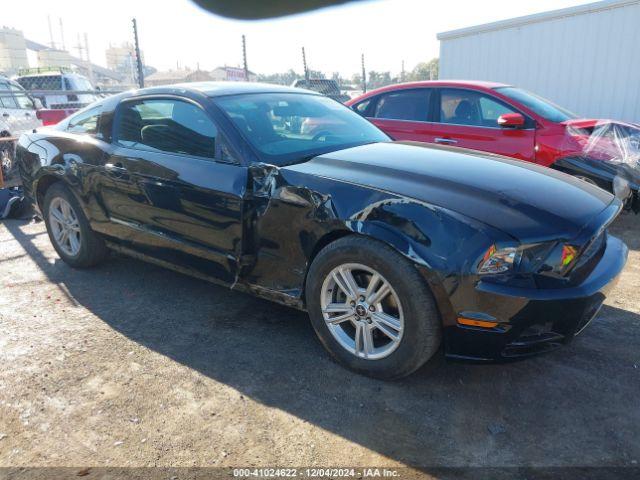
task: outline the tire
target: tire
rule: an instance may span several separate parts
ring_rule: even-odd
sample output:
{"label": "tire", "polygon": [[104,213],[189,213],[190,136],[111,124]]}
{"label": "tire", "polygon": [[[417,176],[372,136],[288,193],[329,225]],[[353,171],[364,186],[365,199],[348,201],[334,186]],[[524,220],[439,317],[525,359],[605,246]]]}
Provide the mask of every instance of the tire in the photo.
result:
{"label": "tire", "polygon": [[[13,142],[4,141],[0,140],[0,163],[2,171],[2,175],[5,182],[8,182],[13,179],[16,170],[15,167],[15,146]],[[2,138],[1,134],[0,138]]]}
{"label": "tire", "polygon": [[[62,260],[73,268],[87,268],[97,265],[106,258],[108,251],[102,238],[91,229],[87,219],[78,201],[65,185],[59,182],[50,186],[46,192],[43,203],[43,214],[48,234],[52,244]],[[61,211],[59,207],[64,205],[65,201],[73,214],[69,216],[76,220],[73,224],[77,246],[77,252],[72,246],[70,241],[61,242],[56,237],[56,232],[61,231],[55,215]],[[52,208],[57,211],[52,215]],[[70,233],[67,238],[71,237]]]}
{"label": "tire", "polygon": [[[438,351],[442,337],[441,319],[432,294],[426,283],[413,264],[386,244],[364,237],[352,235],[340,239],[328,245],[315,258],[309,270],[306,283],[306,302],[312,324],[321,342],[337,362],[361,374],[382,379],[393,379],[408,375],[422,366]],[[345,286],[347,282],[341,274],[348,270],[360,291],[352,311],[345,308],[353,305],[338,281]],[[378,288],[371,290],[381,292],[385,283],[389,286],[389,293],[380,299],[363,291],[371,281],[375,274],[379,275]],[[364,340],[365,334],[368,328],[372,332],[368,342]],[[394,319],[393,326],[388,321],[389,315]],[[339,322],[332,326],[331,321]]]}

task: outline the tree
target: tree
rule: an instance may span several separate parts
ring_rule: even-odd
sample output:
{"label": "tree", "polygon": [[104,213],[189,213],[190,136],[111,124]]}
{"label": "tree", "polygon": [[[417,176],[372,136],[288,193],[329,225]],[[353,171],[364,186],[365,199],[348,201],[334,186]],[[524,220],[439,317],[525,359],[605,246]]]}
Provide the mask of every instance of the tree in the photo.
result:
{"label": "tree", "polygon": [[390,72],[384,72],[370,71],[367,76],[367,89],[373,89],[392,84],[398,81],[396,77],[392,78]]}
{"label": "tree", "polygon": [[411,72],[407,75],[407,79],[411,81],[429,80],[433,80],[438,79],[439,69],[439,58],[434,58],[428,62],[422,62],[417,64]]}
{"label": "tree", "polygon": [[258,81],[262,82],[275,84],[288,85],[292,84],[296,79],[303,78],[304,75],[299,74],[292,69],[290,69],[286,72],[282,73],[267,74],[269,75],[261,74],[258,75]]}

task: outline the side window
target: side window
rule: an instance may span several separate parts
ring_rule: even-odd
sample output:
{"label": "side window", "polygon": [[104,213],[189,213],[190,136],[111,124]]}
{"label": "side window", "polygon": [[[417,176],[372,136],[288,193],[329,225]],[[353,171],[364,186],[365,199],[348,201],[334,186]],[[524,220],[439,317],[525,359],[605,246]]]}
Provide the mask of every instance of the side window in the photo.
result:
{"label": "side window", "polygon": [[35,109],[35,105],[31,99],[25,91],[17,86],[10,83],[10,88],[13,92],[16,101],[18,105],[18,108],[31,110]]}
{"label": "side window", "polygon": [[117,124],[115,129],[117,142],[125,146],[154,151],[190,155],[208,158],[215,158],[215,142],[217,135],[217,129],[211,120],[201,108],[189,102],[171,99],[151,99],[141,101],[125,102],[121,104],[116,118]]}
{"label": "side window", "polygon": [[371,99],[367,99],[353,106],[353,109],[358,113],[363,116],[367,116],[368,114],[368,110],[371,104]]}
{"label": "side window", "polygon": [[426,89],[417,89],[415,90],[405,90],[384,94],[379,97],[373,117],[377,118],[416,121],[428,121],[429,102],[430,90]]}
{"label": "side window", "polygon": [[490,127],[497,127],[497,118],[501,115],[507,113],[514,113],[516,111],[489,96],[479,92],[461,89],[442,89],[440,97],[440,122],[445,123],[459,125]]}
{"label": "side window", "polygon": [[479,100],[480,106],[480,110],[483,122],[495,126],[499,117],[504,114],[517,113],[512,109],[505,105],[487,96],[481,96]]}
{"label": "side window", "polygon": [[67,131],[70,132],[80,134],[87,134],[99,136],[98,133],[98,125],[101,112],[99,108],[94,108],[92,109],[74,116],[70,120],[67,126]]}
{"label": "side window", "polygon": [[18,105],[11,91],[7,82],[0,82],[0,106],[5,108],[14,109],[18,108]]}

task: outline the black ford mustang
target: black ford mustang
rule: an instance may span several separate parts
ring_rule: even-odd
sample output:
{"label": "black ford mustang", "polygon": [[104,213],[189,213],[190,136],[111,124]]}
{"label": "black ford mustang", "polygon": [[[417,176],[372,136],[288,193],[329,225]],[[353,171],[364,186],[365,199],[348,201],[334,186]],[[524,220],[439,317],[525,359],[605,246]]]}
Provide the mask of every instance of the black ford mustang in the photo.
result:
{"label": "black ford mustang", "polygon": [[89,267],[105,259],[109,248],[308,311],[320,340],[338,361],[360,372],[386,379],[409,374],[422,365],[444,344],[447,356],[484,361],[514,359],[551,349],[570,340],[596,315],[607,291],[626,263],[627,247],[605,230],[621,209],[621,203],[606,191],[562,173],[514,160],[469,151],[390,141],[382,132],[348,108],[312,92],[260,84],[206,83],[137,90],[101,100],[52,128],[23,135],[16,155],[26,191],[41,211],[52,242],[60,257],[73,267]]}

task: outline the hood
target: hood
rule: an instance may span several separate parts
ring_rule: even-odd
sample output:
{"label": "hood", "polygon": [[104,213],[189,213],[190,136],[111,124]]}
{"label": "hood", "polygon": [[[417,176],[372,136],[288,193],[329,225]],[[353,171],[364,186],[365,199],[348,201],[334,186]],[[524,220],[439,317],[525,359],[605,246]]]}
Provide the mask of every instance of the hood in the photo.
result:
{"label": "hood", "polygon": [[604,122],[609,123],[614,121],[610,120],[604,120],[592,119],[581,118],[577,119],[571,119],[561,122],[561,124],[581,129],[584,128],[591,128],[599,123]]}
{"label": "hood", "polygon": [[564,125],[577,127],[578,128],[586,128],[595,126],[601,124],[615,124],[632,126],[636,127],[640,127],[640,124],[632,122],[623,121],[614,119],[604,119],[582,118],[575,119],[570,119],[559,123]]}
{"label": "hood", "polygon": [[615,200],[612,195],[597,187],[560,172],[533,164],[475,151],[436,146],[413,142],[390,142],[364,145],[322,155],[305,163],[285,168],[301,172],[387,191],[394,194],[411,198],[454,211],[499,229],[522,241],[532,242],[550,239],[574,239],[585,226]]}

